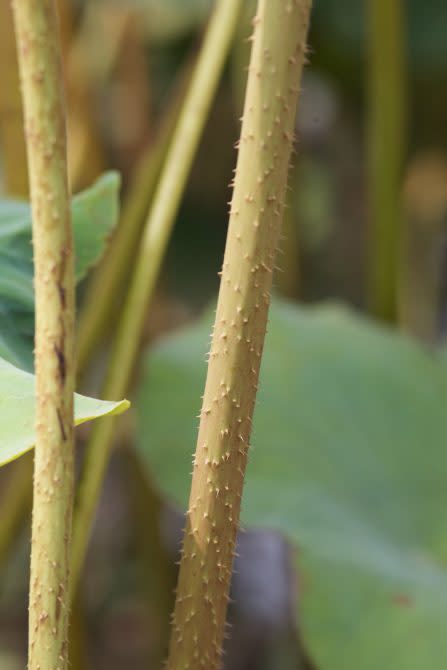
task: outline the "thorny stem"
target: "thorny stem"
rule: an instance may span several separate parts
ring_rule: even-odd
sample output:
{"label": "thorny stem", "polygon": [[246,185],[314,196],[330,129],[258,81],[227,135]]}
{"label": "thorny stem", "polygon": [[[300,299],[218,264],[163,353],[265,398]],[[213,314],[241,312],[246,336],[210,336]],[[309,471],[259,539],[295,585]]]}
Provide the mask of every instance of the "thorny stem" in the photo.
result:
{"label": "thorny stem", "polygon": [[405,16],[403,0],[368,0],[369,15],[368,64],[368,132],[367,139],[371,253],[369,272],[369,305],[373,314],[388,321],[394,321],[396,317],[399,252],[402,225],[400,202],[400,191],[405,150],[406,122]]}
{"label": "thorny stem", "polygon": [[65,113],[63,97],[57,18],[53,0],[12,0],[23,98],[32,210],[36,305],[35,356],[36,384],[36,432],[29,616],[29,670],[67,670],[67,655],[68,588],[73,486],[74,296],[73,253],[67,172]]}
{"label": "thorny stem", "polygon": [[305,44],[312,0],[289,0],[281,3],[259,0],[256,18],[235,182],[223,268],[194,463],[192,484],[173,622],[168,670],[214,670],[219,667],[243,484],[267,318],[275,255],[279,237],[302,67],[305,60]]}
{"label": "thorny stem", "polygon": [[[103,392],[105,398],[118,397],[127,388],[137,353],[149,301],[152,295],[185,185],[231,41],[242,0],[218,0],[207,30],[202,48],[187,96],[171,143],[144,232],[128,296],[119,325],[110,365]],[[116,425],[114,421],[106,419],[93,429],[87,449],[75,519],[72,561],[72,589],[76,588],[88,544],[94,513],[98,500]]]}
{"label": "thorny stem", "polygon": [[[87,368],[99,342],[110,327],[113,316],[122,303],[122,296],[125,292],[126,281],[131,273],[132,260],[136,253],[147,208],[153,194],[178,115],[178,108],[184,95],[187,81],[190,77],[192,62],[188,61],[174,85],[174,90],[153,144],[144,154],[138,165],[124,203],[119,225],[106,253],[89,284],[89,288],[84,300],[79,318],[76,346],[77,356],[77,380],[78,384]],[[32,497],[31,485],[33,464],[31,454],[16,461],[7,481],[0,503],[4,509],[8,509],[8,514],[0,515],[0,573],[3,568],[11,552],[12,547],[24,524],[31,509]]]}
{"label": "thorny stem", "polygon": [[[164,114],[154,142],[144,154],[137,167],[124,203],[119,226],[106,253],[89,284],[89,289],[82,306],[77,329],[77,378],[78,384],[88,366],[98,344],[110,326],[113,315],[122,302],[121,295],[125,293],[126,282],[131,272],[132,260],[135,256],[144,222],[145,214],[152,197],[178,116],[178,109],[184,96],[187,83],[191,76],[192,57],[180,73],[174,85],[174,89],[167,110]],[[0,573],[9,556],[14,542],[22,529],[31,507],[32,497],[31,483],[32,477],[32,461],[30,455],[17,460],[7,482],[7,487],[0,501],[3,508],[8,510],[8,514],[0,515]]]}
{"label": "thorny stem", "polygon": [[[136,253],[146,211],[154,191],[161,168],[178,115],[177,111],[184,93],[187,81],[191,74],[192,63],[188,61],[175,84],[172,98],[158,130],[156,139],[147,152],[143,156],[137,167],[124,203],[119,226],[100,264],[89,283],[89,289],[82,306],[77,329],[76,356],[78,384],[88,366],[98,344],[104,334],[110,326],[113,315],[122,301],[127,279],[130,274],[132,259]],[[30,454],[15,462],[1,499],[1,504],[8,508],[8,514],[0,515],[0,572],[11,552],[11,548],[20,532],[31,508],[31,485],[33,464]]]}

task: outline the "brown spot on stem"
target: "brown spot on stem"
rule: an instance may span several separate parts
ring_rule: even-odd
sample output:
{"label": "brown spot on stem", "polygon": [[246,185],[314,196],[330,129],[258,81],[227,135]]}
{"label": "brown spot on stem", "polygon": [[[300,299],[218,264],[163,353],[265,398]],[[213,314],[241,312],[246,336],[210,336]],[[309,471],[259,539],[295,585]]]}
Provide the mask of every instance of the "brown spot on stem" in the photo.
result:
{"label": "brown spot on stem", "polygon": [[58,361],[58,373],[62,384],[64,384],[66,376],[66,362],[64,353],[58,345],[54,345],[54,350],[56,354]]}
{"label": "brown spot on stem", "polygon": [[60,281],[57,282],[57,287],[61,304],[62,308],[65,309],[66,305],[66,297],[65,290]]}
{"label": "brown spot on stem", "polygon": [[57,408],[57,415],[60,429],[63,441],[66,441],[67,438],[63,420],[61,412],[59,408]]}

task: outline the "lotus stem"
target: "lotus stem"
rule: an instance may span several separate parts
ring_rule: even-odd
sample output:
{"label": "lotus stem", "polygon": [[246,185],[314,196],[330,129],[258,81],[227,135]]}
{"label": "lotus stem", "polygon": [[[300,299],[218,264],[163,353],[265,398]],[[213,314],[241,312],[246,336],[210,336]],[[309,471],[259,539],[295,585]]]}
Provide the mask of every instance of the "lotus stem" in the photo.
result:
{"label": "lotus stem", "polygon": [[28,670],[67,670],[67,641],[70,543],[73,496],[73,398],[75,381],[74,366],[74,286],[73,247],[67,170],[65,108],[62,87],[61,62],[56,11],[53,0],[12,0],[23,101],[32,211],[36,307],[35,348],[36,392],[36,443],[35,448],[29,618]]}
{"label": "lotus stem", "polygon": [[232,567],[255,400],[267,321],[273,270],[281,226],[302,69],[305,61],[306,41],[311,5],[311,0],[289,0],[280,3],[269,0],[259,0],[255,26],[229,226],[199,430],[173,622],[168,670],[217,670],[220,666]]}

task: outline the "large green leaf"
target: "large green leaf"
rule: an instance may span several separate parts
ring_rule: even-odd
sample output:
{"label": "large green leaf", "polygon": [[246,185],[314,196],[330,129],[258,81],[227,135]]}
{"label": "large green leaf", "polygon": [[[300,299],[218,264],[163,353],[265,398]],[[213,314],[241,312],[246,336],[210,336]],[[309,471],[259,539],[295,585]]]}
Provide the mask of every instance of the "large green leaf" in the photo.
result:
{"label": "large green leaf", "polygon": [[[16,458],[32,448],[35,438],[34,432],[35,416],[35,377],[31,374],[18,369],[0,357],[0,466]],[[123,413],[129,406],[127,399],[117,402],[104,401],[75,394],[75,421],[76,425],[102,416]]]}
{"label": "large green leaf", "polygon": [[[447,656],[447,411],[447,382],[443,359],[425,352],[415,342],[378,327],[338,306],[301,309],[277,303],[272,310],[254,426],[253,444],[243,502],[243,523],[281,530],[296,543],[300,582],[299,615],[303,638],[319,670],[444,670]],[[189,488],[191,464],[205,374],[205,358],[210,328],[209,317],[204,322],[161,342],[148,358],[138,403],[140,445],[164,491],[185,506]]]}
{"label": "large green leaf", "polygon": [[[31,211],[28,203],[11,200],[0,200],[0,355],[14,364],[30,368],[32,364],[32,349],[34,304],[33,283],[33,271],[31,237]],[[89,268],[97,262],[103,252],[106,240],[117,222],[119,209],[118,202],[119,176],[115,173],[107,173],[96,181],[93,186],[72,199],[72,212],[76,267],[76,278],[79,282],[86,274]]]}

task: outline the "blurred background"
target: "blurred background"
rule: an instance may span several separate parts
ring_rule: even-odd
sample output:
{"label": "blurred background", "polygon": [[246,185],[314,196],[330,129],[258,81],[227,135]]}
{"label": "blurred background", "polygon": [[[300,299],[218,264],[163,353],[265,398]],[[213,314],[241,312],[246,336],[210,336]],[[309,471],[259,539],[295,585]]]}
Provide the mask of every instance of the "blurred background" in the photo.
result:
{"label": "blurred background", "polygon": [[[435,0],[394,2],[347,0],[315,0],[297,127],[297,135],[275,290],[292,301],[311,302],[336,298],[408,332],[429,345],[440,339],[446,319],[447,136],[445,129],[447,106],[447,7]],[[87,187],[105,170],[116,169],[122,177],[121,202],[134,215],[137,230],[142,227],[213,3],[209,0],[58,0],[68,108],[69,166],[73,193]],[[182,513],[164,503],[148,477],[138,475],[139,464],[116,449],[109,468],[79,597],[75,604],[71,634],[73,670],[157,668],[172,602]],[[248,58],[254,2],[246,0],[230,53],[192,169],[145,328],[145,344],[195,318],[216,296],[228,220],[229,184],[235,164]],[[227,644],[226,667],[238,670],[312,668],[296,632],[294,594],[299,587],[290,565],[290,547],[275,533],[249,531],[241,536],[231,609],[232,635]],[[0,665],[3,670],[21,670],[25,665],[29,527],[29,501],[20,508],[4,542],[0,534]],[[9,3],[1,2],[0,9],[0,185],[2,195],[27,199],[27,176],[14,38]],[[101,333],[81,384],[83,392],[98,393],[114,323],[119,314],[127,281],[116,294],[107,326]],[[6,484],[17,464],[10,464],[0,472],[0,504],[13,503]],[[132,440],[132,413],[123,420],[117,446]],[[139,495],[153,506],[142,519]],[[89,291],[88,280],[80,287],[80,305]],[[89,431],[79,431],[80,449]]]}

